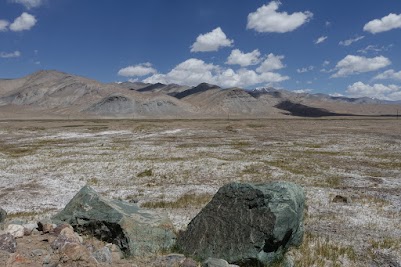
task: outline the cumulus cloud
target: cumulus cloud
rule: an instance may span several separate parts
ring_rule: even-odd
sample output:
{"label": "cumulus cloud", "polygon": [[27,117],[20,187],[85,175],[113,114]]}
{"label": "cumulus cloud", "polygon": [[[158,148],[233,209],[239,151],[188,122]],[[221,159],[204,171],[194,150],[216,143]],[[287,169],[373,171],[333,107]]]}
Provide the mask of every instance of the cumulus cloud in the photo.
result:
{"label": "cumulus cloud", "polygon": [[6,20],[0,20],[0,32],[6,31],[8,30],[9,22]]}
{"label": "cumulus cloud", "polygon": [[157,73],[157,72],[152,66],[150,63],[144,63],[133,66],[130,66],[123,68],[118,71],[118,75],[126,77],[135,77],[144,76]]}
{"label": "cumulus cloud", "polygon": [[373,57],[375,58],[370,58],[359,56],[351,55],[347,55],[345,58],[338,62],[335,68],[337,72],[331,76],[335,78],[340,77],[344,77],[349,75],[367,72],[374,71],[385,67],[391,64],[391,61],[387,58],[383,56]]}
{"label": "cumulus cloud", "polygon": [[285,66],[282,62],[282,61],[284,58],[284,56],[280,55],[275,55],[271,53],[267,56],[267,57],[256,70],[256,71],[260,73],[273,71],[274,70],[278,70],[284,68]]}
{"label": "cumulus cloud", "polygon": [[322,43],[327,40],[328,37],[326,36],[322,36],[318,38],[315,42],[315,44],[319,44]]}
{"label": "cumulus cloud", "polygon": [[43,4],[43,0],[11,0],[11,2],[21,4],[23,5],[28,9],[34,8],[39,6]]}
{"label": "cumulus cloud", "polygon": [[346,92],[352,97],[367,97],[385,100],[401,100],[401,87],[396,85],[387,85],[379,84],[369,85],[360,81],[348,86]]}
{"label": "cumulus cloud", "polygon": [[226,34],[224,33],[220,27],[219,27],[208,33],[204,34],[200,34],[197,38],[195,43],[191,46],[191,52],[205,52],[216,51],[220,49],[222,47],[231,47],[234,41],[227,38]]}
{"label": "cumulus cloud", "polygon": [[390,14],[380,19],[376,19],[369,22],[363,27],[364,31],[367,31],[374,34],[387,31],[394,29],[401,28],[401,14],[398,15],[391,13]]}
{"label": "cumulus cloud", "polygon": [[308,11],[302,12],[296,12],[292,14],[288,14],[287,12],[277,12],[281,3],[278,1],[273,1],[259,8],[254,12],[249,14],[248,17],[247,29],[252,29],[258,32],[269,32],[284,33],[293,31],[302,25],[307,22],[313,17],[312,13]]}
{"label": "cumulus cloud", "polygon": [[282,76],[281,74],[270,72],[258,73],[253,70],[245,69],[243,68],[236,71],[230,68],[225,68],[212,64],[207,63],[199,59],[191,58],[179,64],[169,72],[166,74],[156,74],[144,80],[144,82],[151,83],[155,83],[159,82],[167,84],[170,83],[183,84],[193,86],[197,85],[203,82],[214,84],[224,87],[246,87],[263,83],[277,83],[289,79],[289,76]]}
{"label": "cumulus cloud", "polygon": [[401,80],[401,71],[397,72],[396,72],[392,69],[386,71],[382,73],[381,73],[374,77],[374,79],[383,80]]}
{"label": "cumulus cloud", "polygon": [[32,15],[25,12],[20,15],[22,16],[17,17],[14,21],[9,27],[11,31],[15,31],[16,32],[20,31],[29,30],[35,25],[37,21],[36,18]]}
{"label": "cumulus cloud", "polygon": [[21,56],[21,52],[19,51],[15,51],[13,52],[8,52],[10,53],[4,52],[0,52],[0,58],[14,58],[19,57]]}
{"label": "cumulus cloud", "polygon": [[297,72],[300,73],[304,73],[314,70],[314,66],[307,66],[309,67],[305,67],[297,69]]}
{"label": "cumulus cloud", "polygon": [[244,53],[242,52],[238,49],[233,49],[231,53],[227,60],[226,64],[233,65],[239,65],[243,67],[254,65],[258,64],[260,61],[260,53],[257,49],[249,53]]}
{"label": "cumulus cloud", "polygon": [[349,39],[342,41],[339,42],[339,45],[346,46],[350,46],[350,45],[363,39],[366,36],[357,36],[357,37]]}

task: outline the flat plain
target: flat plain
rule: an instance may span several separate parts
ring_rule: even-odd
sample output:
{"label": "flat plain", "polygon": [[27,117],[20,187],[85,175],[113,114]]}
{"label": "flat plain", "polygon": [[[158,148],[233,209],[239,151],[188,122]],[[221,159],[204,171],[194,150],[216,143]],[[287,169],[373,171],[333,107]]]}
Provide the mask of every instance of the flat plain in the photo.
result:
{"label": "flat plain", "polygon": [[401,252],[401,121],[394,118],[332,118],[326,119],[190,120],[58,120],[0,121],[0,206],[6,210],[11,218],[30,220],[51,216],[64,207],[81,187],[88,184],[105,196],[135,202],[144,207],[166,211],[178,230],[183,229],[210,199],[220,186],[230,182],[245,182],[262,183],[274,181],[290,181],[301,185],[305,190],[307,198],[305,214],[305,238],[302,246],[289,252],[299,266],[400,266]]}

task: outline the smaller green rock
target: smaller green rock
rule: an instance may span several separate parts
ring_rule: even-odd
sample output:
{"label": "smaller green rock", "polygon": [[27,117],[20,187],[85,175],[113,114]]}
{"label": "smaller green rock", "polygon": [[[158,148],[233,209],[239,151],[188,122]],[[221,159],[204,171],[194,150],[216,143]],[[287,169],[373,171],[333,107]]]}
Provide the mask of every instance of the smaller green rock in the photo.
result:
{"label": "smaller green rock", "polygon": [[90,187],[86,186],[80,190],[66,206],[63,210],[54,217],[53,221],[59,224],[64,223],[70,224],[78,232],[92,235],[104,241],[117,245],[126,256],[142,256],[156,253],[162,250],[171,248],[175,242],[174,228],[167,215],[139,208],[137,205],[116,200],[110,200],[101,196]]}

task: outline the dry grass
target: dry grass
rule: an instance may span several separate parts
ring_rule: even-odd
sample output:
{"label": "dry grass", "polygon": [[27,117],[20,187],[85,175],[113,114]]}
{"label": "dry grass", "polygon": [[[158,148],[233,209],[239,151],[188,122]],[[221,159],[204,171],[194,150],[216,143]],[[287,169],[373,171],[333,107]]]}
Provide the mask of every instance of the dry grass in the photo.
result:
{"label": "dry grass", "polygon": [[356,264],[357,258],[356,252],[354,250],[351,246],[344,246],[337,244],[332,241],[327,237],[321,237],[306,233],[302,244],[295,252],[296,257],[295,264],[298,267],[307,267],[314,266],[319,267],[332,266],[339,267],[343,266],[342,261],[343,263],[345,259],[355,264]]}
{"label": "dry grass", "polygon": [[[132,121],[128,120],[60,121],[16,121],[0,124],[0,197],[0,206],[11,213],[23,210],[45,211],[50,208],[62,209],[79,189],[87,183],[93,185],[107,197],[141,203],[145,206],[166,209],[177,229],[182,229],[210,199],[221,185],[235,181],[267,182],[272,181],[291,181],[304,186],[307,196],[309,218],[305,226],[307,232],[313,232],[316,236],[305,239],[311,256],[307,252],[296,259],[302,262],[312,261],[321,266],[335,266],[343,258],[330,255],[328,250],[347,259],[352,258],[351,248],[358,255],[358,259],[345,266],[367,266],[371,264],[369,251],[365,248],[367,240],[373,239],[372,249],[389,247],[392,243],[384,240],[386,236],[401,235],[399,219],[401,169],[400,165],[401,137],[401,126],[393,120],[344,120],[334,119],[312,120],[262,120],[240,120]],[[348,195],[352,201],[343,205],[332,203],[333,195]],[[320,236],[330,236],[329,242]]]}
{"label": "dry grass", "polygon": [[212,195],[208,194],[188,194],[188,193],[180,197],[175,201],[168,201],[146,202],[144,203],[140,206],[147,208],[160,208],[167,209],[165,208],[172,209],[193,208],[201,207],[205,205],[212,199]]}

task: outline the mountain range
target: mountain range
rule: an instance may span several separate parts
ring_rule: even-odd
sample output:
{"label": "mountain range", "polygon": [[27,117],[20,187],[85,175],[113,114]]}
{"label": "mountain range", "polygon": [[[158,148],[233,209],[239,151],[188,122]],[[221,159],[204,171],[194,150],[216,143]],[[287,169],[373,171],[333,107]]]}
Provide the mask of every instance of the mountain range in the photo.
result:
{"label": "mountain range", "polygon": [[151,84],[140,82],[102,83],[86,78],[52,70],[43,70],[19,79],[0,79],[0,119],[66,118],[236,118],[274,118],[298,116],[303,117],[348,116],[395,116],[401,108],[401,101],[395,102],[366,98],[357,98],[335,97],[323,94],[317,94],[299,93],[271,88],[265,88],[250,90],[239,88],[231,88],[225,89],[215,85],[202,83],[195,87],[173,84]]}

